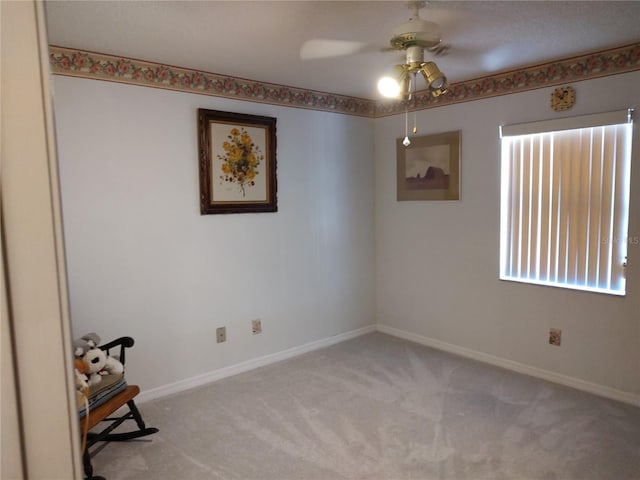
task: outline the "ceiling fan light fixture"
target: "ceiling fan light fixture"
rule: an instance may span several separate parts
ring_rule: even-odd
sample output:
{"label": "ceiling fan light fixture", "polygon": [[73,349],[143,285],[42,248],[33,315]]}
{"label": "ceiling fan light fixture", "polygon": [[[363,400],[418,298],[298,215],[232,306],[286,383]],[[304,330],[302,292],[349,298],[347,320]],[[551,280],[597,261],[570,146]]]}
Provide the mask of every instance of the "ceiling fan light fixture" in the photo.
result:
{"label": "ceiling fan light fixture", "polygon": [[381,94],[385,97],[390,98],[395,98],[399,96],[400,92],[400,85],[396,80],[389,76],[381,77],[378,83],[378,89]]}
{"label": "ceiling fan light fixture", "polygon": [[422,65],[420,70],[430,91],[431,91],[432,95],[437,96],[445,92],[447,85],[447,77],[442,73],[434,62],[427,62]]}
{"label": "ceiling fan light fixture", "polygon": [[378,83],[378,89],[382,95],[388,98],[400,98],[404,99],[408,98],[410,90],[410,79],[406,65],[395,65],[389,75],[381,78]]}
{"label": "ceiling fan light fixture", "polygon": [[436,90],[432,90],[431,93],[433,97],[437,97],[447,92],[449,87],[448,84],[446,84],[441,88]]}

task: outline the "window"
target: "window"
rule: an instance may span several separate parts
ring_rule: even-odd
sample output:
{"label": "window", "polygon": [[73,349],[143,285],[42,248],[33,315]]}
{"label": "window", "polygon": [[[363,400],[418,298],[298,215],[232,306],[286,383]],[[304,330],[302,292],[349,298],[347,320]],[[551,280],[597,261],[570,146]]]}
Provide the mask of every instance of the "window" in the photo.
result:
{"label": "window", "polygon": [[632,126],[632,110],[501,127],[502,147],[500,250],[500,279],[600,292],[618,295],[625,295],[625,270],[627,252],[628,214]]}

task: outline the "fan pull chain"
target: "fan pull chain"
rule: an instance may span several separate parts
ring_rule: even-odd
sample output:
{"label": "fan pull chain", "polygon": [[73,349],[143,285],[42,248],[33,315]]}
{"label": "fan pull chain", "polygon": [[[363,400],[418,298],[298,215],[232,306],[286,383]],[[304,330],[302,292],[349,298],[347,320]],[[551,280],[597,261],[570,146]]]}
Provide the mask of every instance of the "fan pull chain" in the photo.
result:
{"label": "fan pull chain", "polygon": [[405,105],[405,137],[402,143],[406,147],[408,147],[411,143],[408,137],[408,106],[406,102]]}
{"label": "fan pull chain", "polygon": [[417,75],[415,72],[414,74],[413,91],[414,109],[413,116],[414,118],[412,133],[415,134],[417,133],[417,119],[416,121],[417,115],[417,103],[416,86],[417,82],[416,81]]}

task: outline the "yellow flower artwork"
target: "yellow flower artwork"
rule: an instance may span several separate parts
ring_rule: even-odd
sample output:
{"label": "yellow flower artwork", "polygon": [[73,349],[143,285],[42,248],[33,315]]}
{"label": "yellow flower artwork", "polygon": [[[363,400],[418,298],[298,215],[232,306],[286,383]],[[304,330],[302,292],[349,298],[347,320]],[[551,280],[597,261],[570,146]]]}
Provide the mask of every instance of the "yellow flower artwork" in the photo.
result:
{"label": "yellow flower artwork", "polygon": [[200,213],[205,215],[211,214],[277,212],[277,172],[276,155],[277,151],[276,118],[246,114],[203,109],[198,109],[198,157],[200,188]]}
{"label": "yellow flower artwork", "polygon": [[242,127],[239,129],[233,126],[222,145],[224,155],[217,155],[218,159],[222,162],[221,168],[222,174],[219,178],[225,182],[237,184],[242,196],[246,197],[247,190],[255,185],[255,178],[259,173],[258,167],[264,160],[264,154],[254,142],[248,132]]}

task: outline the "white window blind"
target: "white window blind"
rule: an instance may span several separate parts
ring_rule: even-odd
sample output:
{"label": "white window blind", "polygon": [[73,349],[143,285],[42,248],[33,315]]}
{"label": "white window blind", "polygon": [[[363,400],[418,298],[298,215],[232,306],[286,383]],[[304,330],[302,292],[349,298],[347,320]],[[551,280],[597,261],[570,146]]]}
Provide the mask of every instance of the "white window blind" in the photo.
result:
{"label": "white window blind", "polygon": [[500,279],[579,289],[621,295],[625,294],[625,266],[627,250],[629,186],[632,127],[632,111],[624,111],[502,127]]}

